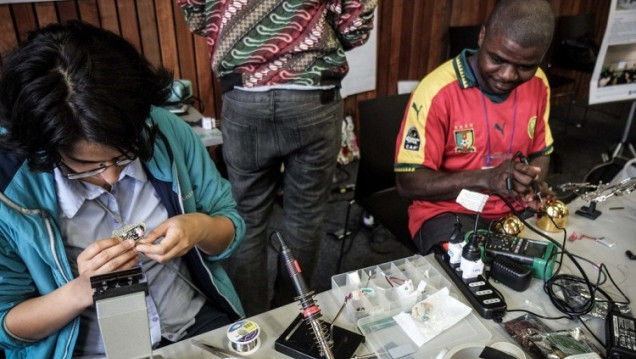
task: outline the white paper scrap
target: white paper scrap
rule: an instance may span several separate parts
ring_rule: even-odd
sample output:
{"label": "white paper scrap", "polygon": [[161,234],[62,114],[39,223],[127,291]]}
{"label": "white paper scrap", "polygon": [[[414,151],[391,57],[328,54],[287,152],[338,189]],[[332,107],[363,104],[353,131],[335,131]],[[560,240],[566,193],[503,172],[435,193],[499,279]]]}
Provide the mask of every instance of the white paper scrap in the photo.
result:
{"label": "white paper scrap", "polygon": [[465,208],[471,210],[475,212],[481,212],[487,201],[489,197],[488,195],[464,189],[462,189],[457,197],[456,202],[463,206]]}
{"label": "white paper scrap", "polygon": [[439,334],[443,331],[453,326],[465,317],[471,312],[471,308],[450,296],[448,288],[444,288],[415,305],[421,308],[426,308],[426,320],[420,320],[413,318],[411,314],[402,312],[394,316],[393,318],[414,343],[419,347]]}

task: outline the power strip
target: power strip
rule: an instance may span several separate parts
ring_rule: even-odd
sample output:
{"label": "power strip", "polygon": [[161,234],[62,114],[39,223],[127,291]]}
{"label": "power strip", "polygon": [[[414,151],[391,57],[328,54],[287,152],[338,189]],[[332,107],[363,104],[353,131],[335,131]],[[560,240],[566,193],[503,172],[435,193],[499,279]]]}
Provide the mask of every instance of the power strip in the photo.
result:
{"label": "power strip", "polygon": [[440,247],[434,249],[434,256],[444,270],[477,312],[484,318],[497,320],[502,318],[505,314],[507,306],[503,297],[490,284],[481,274],[475,278],[466,280],[462,278],[462,273],[458,266],[450,264],[448,254]]}

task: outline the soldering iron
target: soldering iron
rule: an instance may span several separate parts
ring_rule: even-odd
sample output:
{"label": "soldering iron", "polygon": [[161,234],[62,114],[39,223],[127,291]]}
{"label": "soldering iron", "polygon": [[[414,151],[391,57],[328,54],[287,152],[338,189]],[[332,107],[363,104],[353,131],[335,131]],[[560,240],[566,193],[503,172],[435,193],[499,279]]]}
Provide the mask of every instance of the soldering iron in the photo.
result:
{"label": "soldering iron", "polygon": [[314,299],[314,292],[308,289],[304,279],[299,265],[297,261],[279,233],[275,232],[280,245],[280,253],[283,259],[285,266],[292,281],[295,289],[298,295],[297,300],[299,300],[302,307],[302,314],[306,322],[312,329],[322,357],[329,359],[335,359],[334,355],[331,349],[330,336],[327,332],[320,319],[322,316],[321,311]]}

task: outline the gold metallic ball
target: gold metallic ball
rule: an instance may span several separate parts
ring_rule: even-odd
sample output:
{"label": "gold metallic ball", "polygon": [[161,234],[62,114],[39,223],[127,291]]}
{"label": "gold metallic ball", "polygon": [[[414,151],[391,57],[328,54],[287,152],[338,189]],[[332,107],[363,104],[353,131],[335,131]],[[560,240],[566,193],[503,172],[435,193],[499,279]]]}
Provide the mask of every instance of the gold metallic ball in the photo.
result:
{"label": "gold metallic ball", "polygon": [[525,226],[523,222],[519,218],[512,214],[508,214],[495,222],[494,225],[494,230],[495,232],[513,236],[523,237]]}
{"label": "gold metallic ball", "polygon": [[566,205],[561,201],[555,199],[546,201],[543,207],[542,207],[537,215],[537,226],[541,229],[548,232],[559,232],[561,229],[566,227],[569,215],[569,211]]}

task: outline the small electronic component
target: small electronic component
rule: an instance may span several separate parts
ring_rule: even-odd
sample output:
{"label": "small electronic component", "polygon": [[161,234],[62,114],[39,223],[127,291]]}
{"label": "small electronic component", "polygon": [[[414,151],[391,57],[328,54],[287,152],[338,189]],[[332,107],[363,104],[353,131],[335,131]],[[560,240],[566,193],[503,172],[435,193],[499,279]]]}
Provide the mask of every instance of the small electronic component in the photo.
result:
{"label": "small electronic component", "polygon": [[608,240],[603,237],[595,237],[587,235],[574,231],[573,231],[571,235],[568,238],[569,241],[572,241],[584,239],[590,239],[595,241],[605,246],[610,248],[615,246],[616,244],[615,243]]}
{"label": "small electronic component", "polygon": [[145,223],[141,222],[132,224],[128,224],[111,232],[113,237],[118,237],[124,240],[133,240],[136,242],[143,238],[147,229]]}

